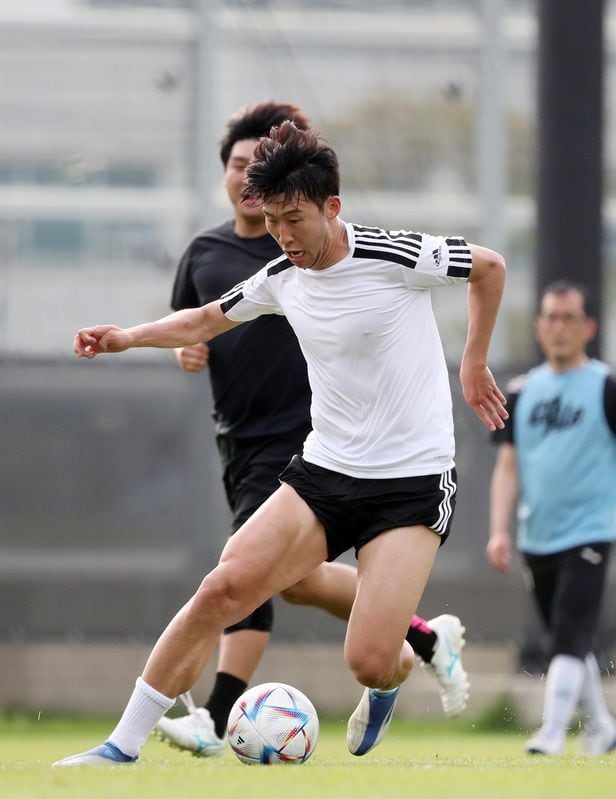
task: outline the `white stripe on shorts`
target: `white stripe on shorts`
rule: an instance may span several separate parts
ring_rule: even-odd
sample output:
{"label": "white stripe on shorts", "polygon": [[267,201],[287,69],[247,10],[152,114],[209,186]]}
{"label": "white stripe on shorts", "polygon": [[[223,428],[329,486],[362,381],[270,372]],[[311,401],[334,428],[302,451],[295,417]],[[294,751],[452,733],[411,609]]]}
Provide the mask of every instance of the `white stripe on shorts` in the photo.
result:
{"label": "white stripe on shorts", "polygon": [[451,498],[455,493],[456,489],[456,484],[452,477],[452,469],[441,474],[439,488],[443,493],[443,498],[439,504],[439,515],[437,521],[431,528],[440,535],[446,530],[449,521],[452,515]]}

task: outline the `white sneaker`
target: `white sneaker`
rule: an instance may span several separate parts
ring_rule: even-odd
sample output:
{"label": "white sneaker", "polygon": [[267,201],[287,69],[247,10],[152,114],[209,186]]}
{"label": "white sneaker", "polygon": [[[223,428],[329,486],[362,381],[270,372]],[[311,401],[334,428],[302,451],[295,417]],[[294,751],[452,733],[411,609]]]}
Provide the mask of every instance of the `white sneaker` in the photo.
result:
{"label": "white sneaker", "polygon": [[581,749],[583,755],[592,756],[607,754],[616,749],[616,723],[610,719],[610,722],[605,724],[594,730],[583,729]]}
{"label": "white sneaker", "polygon": [[155,725],[155,731],[160,739],[169,743],[172,747],[193,752],[196,756],[207,757],[219,756],[223,755],[226,747],[226,736],[222,738],[216,735],[214,723],[208,709],[194,707],[188,715],[176,718],[168,718],[164,717]]}
{"label": "white sneaker", "polygon": [[431,663],[421,663],[423,668],[433,673],[438,683],[442,706],[446,716],[454,717],[460,714],[467,705],[469,693],[469,680],[461,660],[461,651],[465,644],[464,634],[465,628],[458,617],[448,614],[443,614],[427,622],[428,626],[436,633],[437,639]]}
{"label": "white sneaker", "polygon": [[541,728],[533,738],[526,742],[525,747],[526,752],[530,754],[537,755],[558,756],[563,753],[565,740],[564,735],[560,736],[548,736]]}
{"label": "white sneaker", "polygon": [[373,689],[365,688],[360,702],[349,719],[347,727],[347,745],[350,753],[359,756],[363,755],[380,743],[391,723],[399,689],[397,688],[388,694],[382,695],[376,694]]}

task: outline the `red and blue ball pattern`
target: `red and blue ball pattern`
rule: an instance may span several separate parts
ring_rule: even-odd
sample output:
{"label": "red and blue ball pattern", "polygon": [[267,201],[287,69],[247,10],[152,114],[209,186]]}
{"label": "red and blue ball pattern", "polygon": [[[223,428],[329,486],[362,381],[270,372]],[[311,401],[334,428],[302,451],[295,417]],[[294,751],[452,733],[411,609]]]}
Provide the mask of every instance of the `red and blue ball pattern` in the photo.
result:
{"label": "red and blue ball pattern", "polygon": [[300,764],[306,762],[314,750],[318,738],[319,724],[317,713],[309,699],[296,688],[282,683],[265,683],[249,689],[236,701],[229,715],[228,736],[230,746],[241,761],[248,764]]}

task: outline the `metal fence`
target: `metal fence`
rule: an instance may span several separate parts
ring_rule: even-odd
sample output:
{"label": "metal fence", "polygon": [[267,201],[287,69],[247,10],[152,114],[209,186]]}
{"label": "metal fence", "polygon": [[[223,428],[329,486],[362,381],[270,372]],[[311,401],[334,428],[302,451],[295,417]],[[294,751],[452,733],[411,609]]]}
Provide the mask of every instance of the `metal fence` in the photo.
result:
{"label": "metal fence", "polygon": [[[174,265],[194,231],[228,216],[216,146],[227,117],[245,103],[271,97],[300,103],[338,151],[342,163],[344,217],[359,222],[463,235],[506,252],[511,278],[492,357],[499,364],[532,356],[530,325],[534,247],[534,161],[536,34],[534,3],[499,0],[433,0],[368,4],[205,0],[193,3],[99,2],[12,0],[0,9],[0,352],[34,357],[62,355],[75,328],[102,319],[129,324],[166,313]],[[616,200],[616,127],[609,102],[606,115],[606,356],[616,361]],[[441,322],[454,347],[464,311],[445,292]],[[608,3],[607,99],[614,95],[614,1]]]}

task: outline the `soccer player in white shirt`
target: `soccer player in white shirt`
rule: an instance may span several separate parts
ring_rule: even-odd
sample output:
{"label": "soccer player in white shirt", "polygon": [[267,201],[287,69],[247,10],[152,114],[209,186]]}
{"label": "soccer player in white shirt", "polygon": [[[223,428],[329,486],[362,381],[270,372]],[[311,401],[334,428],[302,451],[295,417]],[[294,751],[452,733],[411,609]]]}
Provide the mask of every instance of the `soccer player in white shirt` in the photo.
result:
{"label": "soccer player in white shirt", "polygon": [[220,561],[158,639],[118,725],[103,745],[58,762],[62,766],[134,762],[153,727],[181,693],[189,690],[206,665],[222,629],[241,619],[269,597],[302,579],[320,564],[354,547],[358,565],[358,586],[345,641],[345,662],[365,690],[346,730],[350,752],[362,756],[380,741],[389,725],[400,685],[411,672],[415,656],[404,636],[423,591],[438,549],[449,533],[456,494],[453,427],[447,369],[430,301],[431,287],[468,282],[468,334],[459,374],[465,398],[488,429],[502,428],[507,415],[505,400],[487,365],[488,348],[504,286],[504,259],[492,250],[468,244],[460,237],[439,237],[346,224],[340,219],[339,172],[335,151],[312,130],[300,131],[287,121],[260,141],[248,170],[244,200],[262,203],[268,231],[279,243],[284,254],[218,300],[199,308],[176,312],[160,320],[126,329],[107,324],[84,328],[75,336],[75,354],[86,358],[136,347],[178,347],[208,340],[259,314],[284,314],[294,329],[307,362],[312,394],[312,429],[301,456],[296,456],[281,475],[281,486],[225,545]]}

